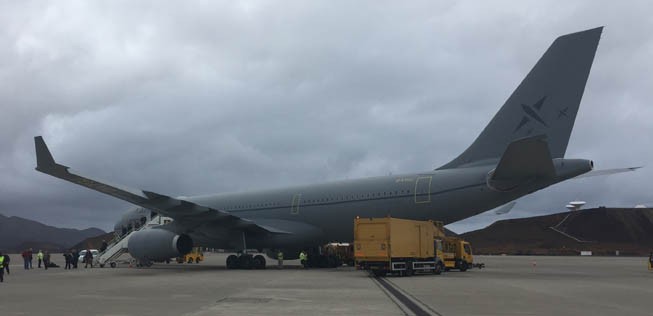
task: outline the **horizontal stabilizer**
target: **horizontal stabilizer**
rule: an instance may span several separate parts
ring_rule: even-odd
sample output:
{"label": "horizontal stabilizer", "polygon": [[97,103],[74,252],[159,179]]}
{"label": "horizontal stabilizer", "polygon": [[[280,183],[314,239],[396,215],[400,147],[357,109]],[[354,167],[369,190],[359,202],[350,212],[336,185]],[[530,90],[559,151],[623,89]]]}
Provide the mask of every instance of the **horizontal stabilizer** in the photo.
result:
{"label": "horizontal stabilizer", "polygon": [[613,169],[593,170],[583,174],[575,177],[574,179],[584,178],[598,176],[603,176],[615,174],[635,171],[638,169],[642,168],[642,166],[638,166],[640,167],[617,168]]}
{"label": "horizontal stabilizer", "polygon": [[517,140],[509,144],[493,173],[491,178],[498,181],[509,180],[517,180],[535,177],[547,177],[551,178],[555,176],[555,170],[546,140],[542,135]]}

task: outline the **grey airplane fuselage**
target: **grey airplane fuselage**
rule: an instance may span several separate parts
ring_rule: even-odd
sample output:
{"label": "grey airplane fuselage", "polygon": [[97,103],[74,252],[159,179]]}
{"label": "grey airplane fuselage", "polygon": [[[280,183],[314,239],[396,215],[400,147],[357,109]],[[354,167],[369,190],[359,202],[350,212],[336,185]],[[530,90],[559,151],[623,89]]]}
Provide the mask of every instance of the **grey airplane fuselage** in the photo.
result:
{"label": "grey airplane fuselage", "polygon": [[[182,199],[232,213],[240,217],[254,220],[258,223],[288,230],[293,235],[265,238],[247,238],[248,246],[253,248],[284,247],[298,247],[332,241],[350,242],[353,237],[353,220],[356,216],[365,217],[383,217],[388,216],[418,220],[436,220],[451,223],[483,212],[553,184],[576,176],[592,169],[591,162],[587,160],[557,159],[555,166],[558,176],[554,179],[532,179],[507,192],[498,191],[489,187],[486,181],[488,173],[494,169],[494,164],[463,168],[436,170],[419,173],[376,177],[261,191],[188,197]],[[222,232],[216,227],[204,226],[189,234],[197,244],[213,247],[235,247],[241,242],[241,235]]]}

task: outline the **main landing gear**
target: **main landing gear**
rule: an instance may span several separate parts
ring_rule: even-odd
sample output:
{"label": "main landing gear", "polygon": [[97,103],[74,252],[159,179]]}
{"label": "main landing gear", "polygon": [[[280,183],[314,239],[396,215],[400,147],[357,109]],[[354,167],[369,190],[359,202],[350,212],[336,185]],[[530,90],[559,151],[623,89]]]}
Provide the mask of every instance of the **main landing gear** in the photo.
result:
{"label": "main landing gear", "polygon": [[254,256],[250,254],[242,254],[238,255],[230,255],[227,257],[226,264],[227,269],[265,269],[266,265],[266,259],[261,255],[256,255]]}

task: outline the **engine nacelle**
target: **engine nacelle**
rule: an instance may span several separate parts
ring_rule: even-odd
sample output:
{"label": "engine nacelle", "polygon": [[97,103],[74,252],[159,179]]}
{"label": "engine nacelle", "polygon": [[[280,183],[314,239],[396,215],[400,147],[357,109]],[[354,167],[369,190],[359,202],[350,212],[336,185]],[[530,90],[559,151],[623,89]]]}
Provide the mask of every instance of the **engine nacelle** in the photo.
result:
{"label": "engine nacelle", "polygon": [[129,237],[128,244],[128,252],[135,258],[142,261],[162,261],[187,254],[192,250],[193,246],[192,239],[186,234],[178,235],[172,232],[162,229],[146,229],[135,232]]}

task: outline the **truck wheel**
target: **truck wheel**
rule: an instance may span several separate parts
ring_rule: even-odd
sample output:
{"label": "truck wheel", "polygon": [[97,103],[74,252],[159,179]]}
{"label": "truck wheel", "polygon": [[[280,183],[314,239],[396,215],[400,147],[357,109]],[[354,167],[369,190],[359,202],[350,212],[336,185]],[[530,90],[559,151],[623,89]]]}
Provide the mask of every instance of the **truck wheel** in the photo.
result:
{"label": "truck wheel", "polygon": [[193,263],[193,258],[192,257],[188,258],[187,264],[188,263],[190,263],[188,264]]}
{"label": "truck wheel", "polygon": [[461,272],[465,272],[468,268],[468,265],[466,261],[462,261],[460,265],[460,270]]}
{"label": "truck wheel", "polygon": [[111,262],[110,265],[111,268],[115,268],[116,267],[116,263],[115,262]]}
{"label": "truck wheel", "polygon": [[195,260],[195,263],[199,264],[200,263],[200,259],[198,256]]}
{"label": "truck wheel", "polygon": [[440,275],[442,273],[443,269],[442,264],[438,263],[437,265],[436,263],[433,273],[436,275]]}

